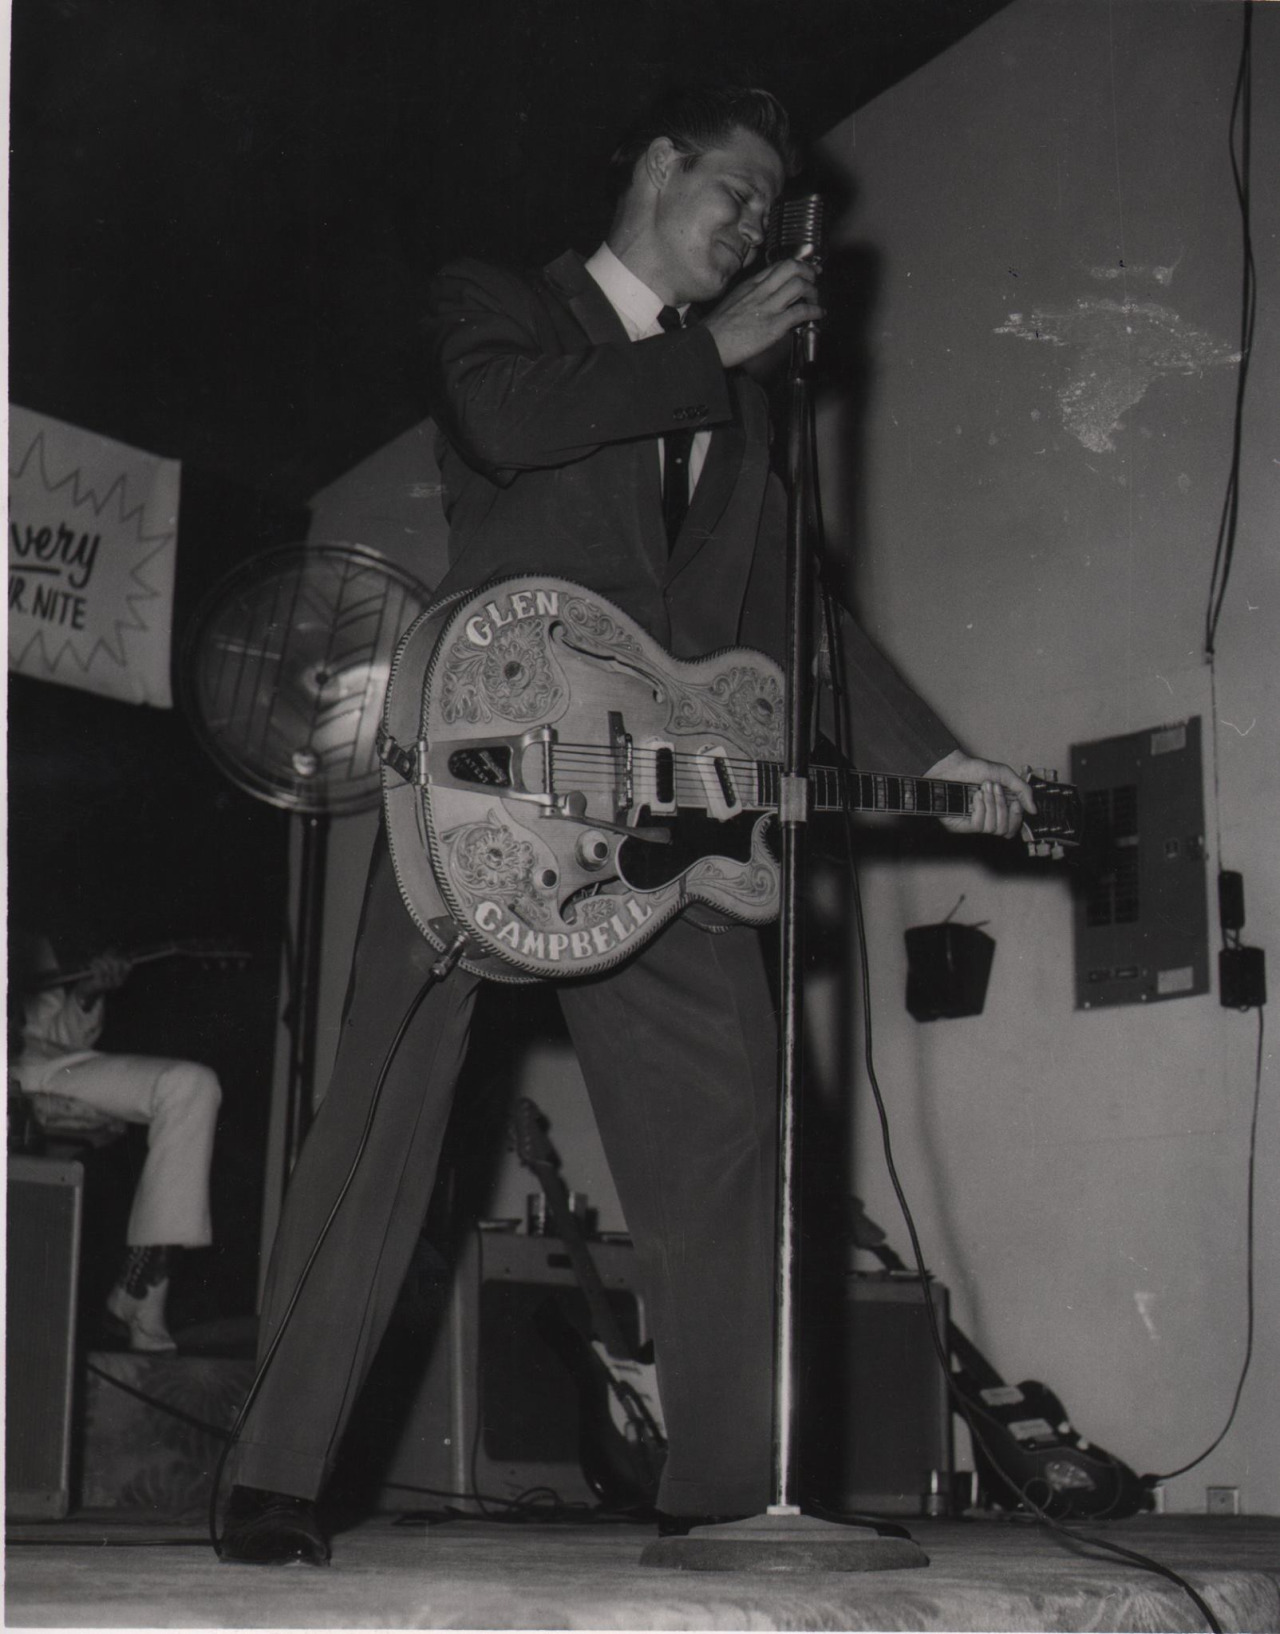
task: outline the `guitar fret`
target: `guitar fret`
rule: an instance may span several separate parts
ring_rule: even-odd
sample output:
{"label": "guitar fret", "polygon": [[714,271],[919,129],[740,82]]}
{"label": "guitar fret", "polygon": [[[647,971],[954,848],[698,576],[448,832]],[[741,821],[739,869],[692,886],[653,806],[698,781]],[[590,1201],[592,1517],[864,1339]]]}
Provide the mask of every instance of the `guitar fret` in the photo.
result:
{"label": "guitar fret", "polygon": [[814,788],[814,803],[818,809],[830,811],[840,809],[839,777],[837,768],[820,766],[810,769]]}
{"label": "guitar fret", "polygon": [[[810,771],[811,796],[815,810],[833,812],[845,809],[903,815],[922,814],[942,817],[967,814],[971,791],[966,783],[893,774],[864,772],[832,766],[811,766]],[[759,761],[755,763],[756,805],[765,809],[777,808],[781,794],[782,766],[777,762]]]}

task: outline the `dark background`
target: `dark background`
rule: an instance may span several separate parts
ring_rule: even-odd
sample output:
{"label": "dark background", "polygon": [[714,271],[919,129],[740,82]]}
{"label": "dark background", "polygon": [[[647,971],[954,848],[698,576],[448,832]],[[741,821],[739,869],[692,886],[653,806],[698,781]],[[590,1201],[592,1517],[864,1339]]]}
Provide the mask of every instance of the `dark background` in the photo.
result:
{"label": "dark background", "polygon": [[[415,351],[423,285],[435,266],[461,252],[520,262],[546,259],[569,243],[588,252],[602,236],[604,162],[617,135],[653,94],[674,82],[713,76],[766,86],[787,102],[803,134],[816,137],[998,10],[1005,0],[304,0],[16,0],[12,14],[10,399],[14,402],[183,463],[174,666],[186,621],[203,594],[246,555],[306,536],[306,502],[321,487],[425,416]],[[254,955],[240,972],[204,971],[184,961],[142,972],[112,1001],[106,1047],[193,1056],[220,1071],[225,1097],[215,1161],[215,1250],[194,1259],[176,1296],[178,1319],[245,1312],[253,1308],[266,1134],[286,904],[288,817],[237,790],[209,761],[179,712],[140,708],[20,677],[11,680],[9,704],[10,895],[13,920],[50,930],[66,949],[218,936]],[[138,1134],[114,1163],[141,1161]]]}
{"label": "dark background", "polygon": [[12,400],[298,502],[424,416],[413,351],[423,281],[443,259],[464,252],[524,262],[599,242],[604,161],[621,130],[656,90],[707,74],[763,85],[781,95],[804,130],[816,137],[1000,8],[1005,0],[410,0],[50,0],[17,0],[12,12]]}

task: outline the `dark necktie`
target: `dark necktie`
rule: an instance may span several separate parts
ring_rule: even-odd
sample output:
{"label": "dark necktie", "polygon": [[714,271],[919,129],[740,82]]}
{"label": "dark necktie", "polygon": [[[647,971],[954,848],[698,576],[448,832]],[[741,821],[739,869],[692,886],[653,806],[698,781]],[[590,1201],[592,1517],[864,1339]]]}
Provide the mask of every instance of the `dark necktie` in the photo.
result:
{"label": "dark necktie", "polygon": [[[663,438],[664,460],[663,487],[663,513],[669,548],[674,546],[689,505],[690,483],[690,463],[694,434],[692,428],[668,432]],[[675,307],[663,306],[658,315],[658,323],[666,332],[683,328],[683,319]]]}

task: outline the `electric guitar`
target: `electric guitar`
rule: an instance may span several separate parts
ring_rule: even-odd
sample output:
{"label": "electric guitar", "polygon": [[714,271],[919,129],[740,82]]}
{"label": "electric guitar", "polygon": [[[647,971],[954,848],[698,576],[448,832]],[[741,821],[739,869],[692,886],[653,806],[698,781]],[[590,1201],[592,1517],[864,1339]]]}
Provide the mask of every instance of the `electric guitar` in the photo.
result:
{"label": "electric guitar", "polygon": [[948,1338],[955,1361],[951,1378],[966,1407],[964,1415],[972,1433],[975,1466],[990,1500],[1000,1508],[1015,1509],[1029,1502],[1052,1517],[1090,1520],[1126,1518],[1149,1506],[1150,1479],[1138,1476],[1128,1465],[1076,1431],[1060,1398],[1046,1385],[1032,1378],[1008,1385],[987,1359],[954,1323],[948,1324]]}
{"label": "electric guitar", "polygon": [[535,1174],[543,1190],[556,1231],[566,1249],[589,1311],[590,1332],[582,1331],[552,1303],[545,1306],[538,1325],[543,1336],[578,1379],[580,1402],[580,1462],[589,1485],[608,1506],[646,1513],[653,1509],[666,1454],[665,1430],[650,1343],[638,1349],[626,1339],[571,1205],[557,1156],[546,1132],[546,1120],[532,1099],[519,1100],[512,1119],[515,1145],[520,1160]]}
{"label": "electric guitar", "polygon": [[[989,1501],[1005,1511],[1033,1505],[1056,1519],[1122,1519],[1150,1506],[1154,1477],[1139,1476],[1124,1461],[1088,1440],[1075,1429],[1061,1400],[1048,1386],[1033,1378],[1009,1385],[972,1340],[952,1321],[947,1322],[946,1341],[953,1363],[948,1373],[961,1413],[972,1434],[975,1467]],[[852,1238],[856,1245],[873,1253],[889,1272],[902,1275],[910,1270],[887,1242],[884,1231],[867,1216],[859,1198],[853,1198]]]}
{"label": "electric guitar", "polygon": [[[452,942],[450,923],[466,932],[463,967],[507,981],[598,974],[624,959],[679,912],[760,925],[778,915],[780,888],[775,817],[781,804],[798,800],[783,778],[784,680],[774,661],[747,648],[729,648],[695,661],[677,660],[607,599],[564,579],[530,575],[457,595],[425,611],[403,637],[393,664],[378,742],[390,847],[402,896],[419,929],[440,949]],[[816,766],[808,779],[808,809],[942,817],[967,813],[976,787],[963,782]],[[1081,803],[1076,789],[1049,778],[1034,781],[1038,813],[1027,821],[1025,836],[1035,846],[1070,847],[1080,840]]]}

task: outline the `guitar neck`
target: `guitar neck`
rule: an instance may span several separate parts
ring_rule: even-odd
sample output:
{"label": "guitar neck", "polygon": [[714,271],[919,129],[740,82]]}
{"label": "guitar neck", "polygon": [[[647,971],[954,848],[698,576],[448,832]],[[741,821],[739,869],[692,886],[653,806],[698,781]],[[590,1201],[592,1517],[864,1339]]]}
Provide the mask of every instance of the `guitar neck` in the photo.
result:
{"label": "guitar neck", "polygon": [[[38,993],[62,986],[72,986],[84,980],[94,973],[92,966],[86,965],[79,968],[37,972],[25,989],[30,993]],[[138,965],[174,956],[180,950],[176,944],[167,945],[133,951],[122,956],[130,970]]]}
{"label": "guitar neck", "polygon": [[[235,964],[247,962],[249,953],[219,945],[196,942],[172,942],[131,951],[122,957],[130,972],[138,966],[172,958],[194,958],[213,964]],[[36,972],[23,986],[24,992],[34,995],[59,987],[75,985],[93,974],[93,966],[86,965],[79,968]]]}
{"label": "guitar neck", "polygon": [[624,1335],[570,1203],[567,1189],[558,1171],[546,1163],[530,1164],[539,1179],[557,1230],[568,1253],[581,1290],[586,1299],[596,1337],[600,1339],[611,1356],[630,1357],[633,1352]]}
{"label": "guitar neck", "polygon": [[[813,808],[820,812],[881,812],[894,815],[962,816],[967,813],[977,785],[956,781],[906,775],[865,772],[833,766],[810,766],[809,781]],[[775,810],[780,801],[782,765],[771,762],[756,762],[757,798],[749,803],[759,810]]]}

